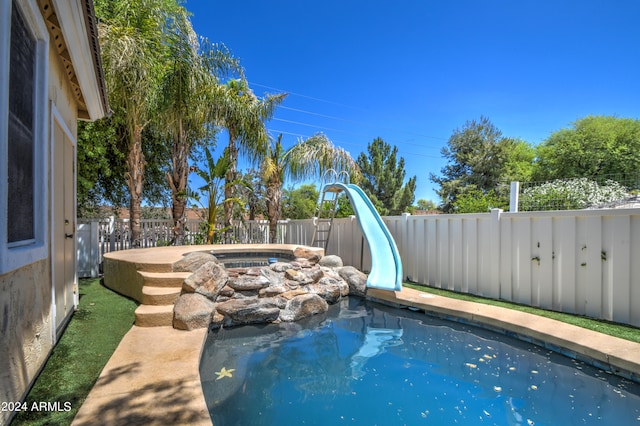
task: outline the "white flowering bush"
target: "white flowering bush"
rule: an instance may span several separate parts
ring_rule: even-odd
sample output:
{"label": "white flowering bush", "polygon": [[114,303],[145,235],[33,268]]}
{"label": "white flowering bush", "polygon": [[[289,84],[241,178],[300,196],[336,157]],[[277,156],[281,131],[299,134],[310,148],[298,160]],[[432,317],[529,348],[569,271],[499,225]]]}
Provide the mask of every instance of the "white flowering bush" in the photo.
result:
{"label": "white flowering bush", "polygon": [[576,179],[561,179],[548,182],[535,186],[529,187],[523,190],[520,196],[520,211],[527,211],[583,209],[595,205],[606,203],[622,199],[629,196],[627,189],[617,181],[607,180],[603,184],[587,178],[578,178]]}

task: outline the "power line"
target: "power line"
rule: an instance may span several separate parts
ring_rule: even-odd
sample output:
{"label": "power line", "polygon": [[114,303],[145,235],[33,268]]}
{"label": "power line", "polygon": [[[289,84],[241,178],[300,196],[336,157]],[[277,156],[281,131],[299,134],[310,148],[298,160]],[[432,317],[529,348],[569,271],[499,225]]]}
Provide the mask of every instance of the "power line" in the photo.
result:
{"label": "power line", "polygon": [[[275,117],[270,120],[274,121],[278,121],[291,124],[302,126],[331,131],[344,133],[349,134],[356,136],[361,136],[365,137],[368,136],[363,133],[351,132],[353,131],[339,129],[308,123],[290,120]],[[439,147],[427,146],[421,144],[404,141],[402,142],[397,142],[395,143],[408,145],[415,146],[426,149],[439,149]]]}
{"label": "power line", "polygon": [[[341,106],[366,112],[370,112],[372,111],[361,108],[336,102],[318,98],[281,89],[256,83],[250,83],[257,86],[271,89],[297,96],[309,99]],[[296,108],[288,107],[280,105],[279,109],[289,110],[315,116],[357,124],[363,126],[372,126],[372,124],[343,118],[319,113]],[[379,129],[403,133],[426,138],[440,140],[448,140],[448,138],[428,135],[407,131],[402,129],[398,129],[386,127],[379,127]]]}
{"label": "power line", "polygon": [[[416,156],[428,158],[435,158],[439,159],[441,156],[432,155],[421,153],[406,152],[405,150],[399,149],[398,153],[412,156]],[[307,135],[274,129],[267,129],[270,131],[276,133],[280,133],[304,139],[311,137],[311,135]],[[341,146],[345,145],[357,147],[362,149],[362,144],[333,139],[332,138],[332,142],[336,144]]]}
{"label": "power line", "polygon": [[277,108],[280,109],[289,110],[306,114],[332,119],[342,121],[354,123],[358,123],[357,122],[339,117],[322,114],[304,110],[300,109],[283,106],[282,105]]}
{"label": "power line", "polygon": [[[354,124],[361,126],[373,127],[371,124],[307,110],[298,108],[289,107],[282,105],[277,108],[282,109],[312,116]],[[316,129],[353,135],[367,137],[365,133],[358,133],[351,131],[304,122],[275,117],[270,120],[294,125],[308,127]],[[253,85],[304,98],[329,104],[337,105],[353,109],[369,112],[371,112],[357,107],[289,91],[257,83],[249,83]],[[381,128],[379,129],[403,133],[424,138],[443,140],[448,140],[445,138],[437,137],[391,128]],[[399,148],[399,153],[406,156],[430,158],[440,159],[441,155],[432,155],[423,153],[411,152]],[[398,145],[409,145],[431,150],[440,148],[423,144],[408,142],[407,141],[399,142],[389,141]],[[275,133],[280,133],[304,139],[309,138],[310,135],[274,129],[268,130]],[[333,142],[339,145],[344,145],[356,147],[362,149],[362,144],[334,139],[332,137]]]}
{"label": "power line", "polygon": [[368,112],[368,111],[362,108],[348,105],[332,101],[310,96],[302,94],[281,89],[270,86],[259,84],[260,83],[249,82],[249,84],[269,89],[275,90],[282,93],[287,93],[287,94],[309,99],[321,102],[349,108],[363,111]]}
{"label": "power line", "polygon": [[338,129],[321,126],[315,124],[311,124],[295,121],[285,119],[277,118],[272,118],[271,120],[275,121],[279,121],[287,123],[292,124],[303,126],[312,127],[320,129],[346,133],[357,134],[349,131]]}

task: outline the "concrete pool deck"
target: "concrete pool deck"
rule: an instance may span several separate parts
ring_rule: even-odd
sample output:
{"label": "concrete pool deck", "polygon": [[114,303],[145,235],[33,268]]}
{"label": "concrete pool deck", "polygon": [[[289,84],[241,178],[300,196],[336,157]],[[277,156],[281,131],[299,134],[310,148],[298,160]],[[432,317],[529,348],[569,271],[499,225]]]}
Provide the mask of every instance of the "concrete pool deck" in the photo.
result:
{"label": "concrete pool deck", "polygon": [[[73,425],[93,425],[97,423],[113,425],[143,424],[148,425],[211,425],[200,382],[199,367],[201,353],[207,330],[179,331],[169,327],[134,327],[125,336],[105,367],[92,390],[74,420]],[[399,306],[413,306],[446,318],[456,318],[527,337],[537,342],[544,342],[564,349],[566,354],[574,354],[579,358],[587,358],[615,370],[633,375],[636,379],[640,378],[640,344],[617,338],[554,320],[504,308],[449,298],[406,288],[399,292],[392,292],[372,289],[368,289],[368,298]]]}

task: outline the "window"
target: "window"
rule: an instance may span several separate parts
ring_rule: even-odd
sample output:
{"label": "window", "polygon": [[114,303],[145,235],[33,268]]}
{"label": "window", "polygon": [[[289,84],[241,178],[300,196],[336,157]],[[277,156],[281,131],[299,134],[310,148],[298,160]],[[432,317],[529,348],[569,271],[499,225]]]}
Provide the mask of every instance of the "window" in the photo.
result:
{"label": "window", "polygon": [[34,100],[36,53],[36,41],[26,25],[19,8],[13,6],[11,16],[9,93],[8,146],[8,157],[7,240],[9,244],[29,244],[35,240],[34,225]]}
{"label": "window", "polygon": [[48,35],[44,22],[35,2],[27,0],[0,1],[0,274],[10,271],[44,258],[48,255],[47,244],[48,223],[46,207],[48,202],[47,175],[47,92]]}

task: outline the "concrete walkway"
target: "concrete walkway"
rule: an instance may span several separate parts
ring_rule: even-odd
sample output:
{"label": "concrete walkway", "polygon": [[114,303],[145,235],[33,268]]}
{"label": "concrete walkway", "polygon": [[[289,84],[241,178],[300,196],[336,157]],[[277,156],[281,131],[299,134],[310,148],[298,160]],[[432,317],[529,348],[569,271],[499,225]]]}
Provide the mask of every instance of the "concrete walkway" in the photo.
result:
{"label": "concrete walkway", "polygon": [[199,365],[201,353],[207,330],[185,331],[176,330],[170,327],[134,327],[125,336],[103,370],[91,392],[74,419],[72,425],[94,426],[99,424],[112,426],[147,425],[212,425],[202,390],[199,375]]}
{"label": "concrete walkway", "polygon": [[[97,424],[120,425],[142,424],[147,425],[212,425],[202,391],[199,374],[199,365],[202,347],[206,336],[206,329],[188,332],[166,327],[141,328],[134,326],[124,338],[105,367],[92,391],[76,416],[73,425],[93,425]],[[543,317],[499,307],[452,299],[406,288],[399,292],[368,289],[368,297],[394,304],[417,307],[444,316],[456,317],[517,333],[564,348],[569,352],[595,360],[601,364],[640,378],[640,344],[602,334]]]}

